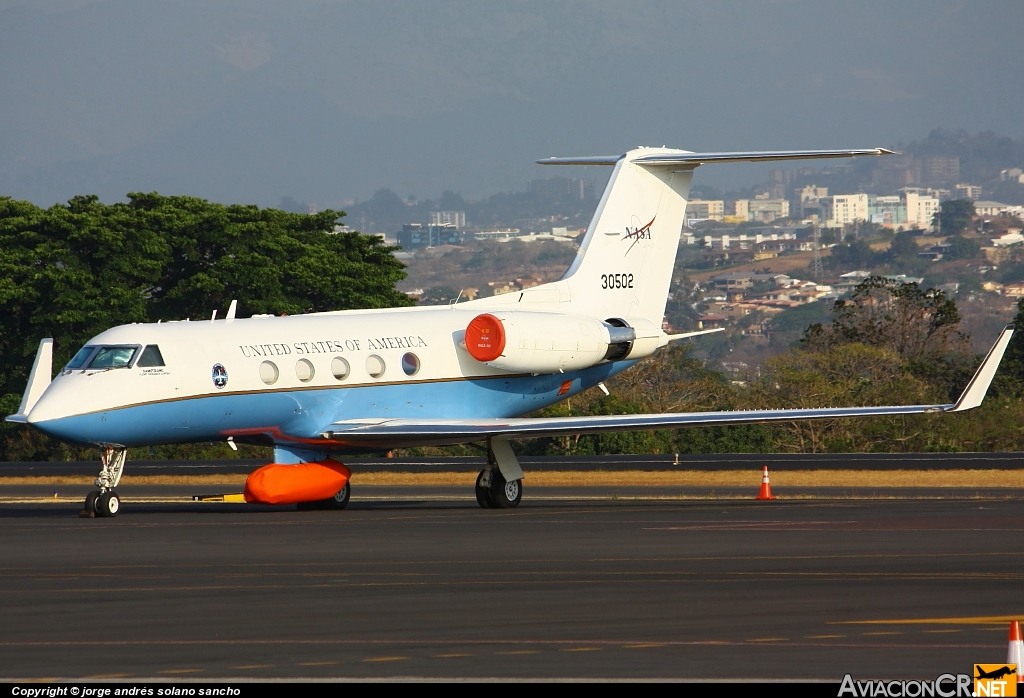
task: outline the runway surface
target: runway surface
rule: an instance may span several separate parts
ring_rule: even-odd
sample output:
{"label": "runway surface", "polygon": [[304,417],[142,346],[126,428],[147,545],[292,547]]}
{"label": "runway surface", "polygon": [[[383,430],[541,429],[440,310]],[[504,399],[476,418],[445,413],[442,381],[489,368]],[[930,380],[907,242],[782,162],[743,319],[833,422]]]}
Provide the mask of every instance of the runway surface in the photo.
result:
{"label": "runway surface", "polygon": [[[683,454],[519,457],[526,472],[559,471],[565,472],[603,470],[611,471],[632,470],[660,471],[681,469],[709,471],[732,470],[758,470],[766,464],[774,471],[779,468],[790,470],[844,469],[863,470],[924,469],[1018,469],[1024,467],[1021,453],[926,453],[917,454]],[[268,461],[255,459],[228,459],[224,460],[148,460],[127,462],[125,472],[130,475],[177,475],[246,474]],[[434,472],[439,471],[478,472],[486,461],[483,457],[421,457],[417,458],[341,458],[356,472]],[[0,477],[74,475],[94,477],[98,471],[98,461],[80,462],[0,462]]]}
{"label": "runway surface", "polygon": [[1024,503],[1000,491],[959,499],[719,501],[612,498],[597,487],[571,492],[527,490],[521,508],[510,511],[483,510],[456,488],[362,488],[344,512],[299,512],[293,507],[179,503],[153,502],[156,490],[125,494],[123,514],[115,519],[79,519],[75,502],[38,502],[0,504],[0,594],[5,612],[0,647],[0,677],[154,676],[174,679],[232,677],[621,677],[748,678],[933,678],[942,672],[968,672],[974,662],[999,662],[1005,657],[1007,620],[1024,616]]}

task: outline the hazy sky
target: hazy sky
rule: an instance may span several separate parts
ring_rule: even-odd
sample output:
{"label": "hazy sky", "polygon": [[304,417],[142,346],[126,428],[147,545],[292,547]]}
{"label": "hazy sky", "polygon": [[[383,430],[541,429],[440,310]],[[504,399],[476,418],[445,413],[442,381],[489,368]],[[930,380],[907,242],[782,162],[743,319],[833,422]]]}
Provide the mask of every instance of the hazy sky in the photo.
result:
{"label": "hazy sky", "polygon": [[[1024,136],[1024,2],[879,1],[629,2],[532,0],[411,2],[143,0],[0,0],[0,193],[46,205],[88,192],[112,202],[131,190],[191,194],[214,200],[276,205],[282,195],[335,207],[385,187],[426,199],[449,189],[473,198],[504,190],[522,190],[531,178],[581,172],[534,166],[539,156],[617,153],[639,144],[709,150],[890,146],[925,136],[934,127]],[[763,171],[750,166],[702,166],[694,181],[734,187],[760,180]]]}

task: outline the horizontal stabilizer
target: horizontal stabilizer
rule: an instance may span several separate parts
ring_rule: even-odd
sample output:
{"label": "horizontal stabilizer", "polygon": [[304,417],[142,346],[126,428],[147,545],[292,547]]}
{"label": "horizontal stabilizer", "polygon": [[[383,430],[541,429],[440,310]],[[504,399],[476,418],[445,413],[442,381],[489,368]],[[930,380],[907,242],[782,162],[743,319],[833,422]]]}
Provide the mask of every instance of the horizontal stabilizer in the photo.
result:
{"label": "horizontal stabilizer", "polygon": [[[702,164],[729,162],[755,162],[806,159],[839,158],[896,154],[894,151],[882,148],[863,149],[813,150],[775,151],[707,152],[702,153],[682,151],[664,152],[648,155],[642,155],[633,159],[635,163],[653,166],[666,166],[675,165],[696,167]],[[612,156],[556,157],[538,160],[536,164],[563,165],[615,165],[624,155]]]}
{"label": "horizontal stabilizer", "polygon": [[713,412],[589,416],[573,417],[488,419],[361,419],[336,422],[323,432],[324,437],[340,443],[371,448],[424,445],[448,445],[479,441],[498,436],[513,438],[531,438],[624,431],[676,428],[691,426],[728,425],[822,419],[918,414],[963,411],[980,405],[1002,358],[1013,332],[1013,326],[1004,329],[958,401],[953,404],[729,411]]}

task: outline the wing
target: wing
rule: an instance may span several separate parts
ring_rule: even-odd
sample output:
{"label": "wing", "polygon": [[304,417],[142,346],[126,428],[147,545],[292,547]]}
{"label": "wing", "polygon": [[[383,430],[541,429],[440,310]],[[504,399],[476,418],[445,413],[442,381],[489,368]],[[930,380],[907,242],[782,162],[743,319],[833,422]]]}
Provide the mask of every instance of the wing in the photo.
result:
{"label": "wing", "polygon": [[323,437],[341,444],[371,448],[390,448],[398,446],[448,445],[481,441],[492,437],[525,438],[712,425],[726,425],[834,418],[881,416],[964,411],[980,405],[987,391],[1013,333],[1013,326],[1008,326],[1003,331],[956,403],[928,405],[801,409],[591,416],[548,418],[476,419],[358,419],[335,422],[322,433]]}

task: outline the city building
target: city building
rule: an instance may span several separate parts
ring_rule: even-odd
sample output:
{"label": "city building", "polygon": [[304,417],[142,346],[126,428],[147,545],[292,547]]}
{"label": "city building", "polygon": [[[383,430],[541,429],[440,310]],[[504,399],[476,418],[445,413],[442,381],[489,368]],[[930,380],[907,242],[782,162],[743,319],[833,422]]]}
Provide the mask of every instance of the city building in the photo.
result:
{"label": "city building", "polygon": [[557,177],[547,179],[533,180],[529,183],[528,190],[530,194],[549,201],[556,202],[578,201],[593,198],[593,182],[589,180]]}
{"label": "city building", "polygon": [[398,243],[406,250],[440,246],[445,245],[459,245],[462,241],[462,235],[453,224],[424,226],[418,223],[403,225],[403,230],[396,234]]}
{"label": "city building", "polygon": [[1020,168],[1008,168],[1010,169],[1005,169],[1000,172],[1000,181],[1015,181],[1020,183],[1024,183],[1024,171]]}
{"label": "city building", "polygon": [[969,199],[973,201],[979,200],[983,194],[982,191],[982,187],[964,183],[956,184],[953,189],[953,196],[957,199]]}
{"label": "city building", "polygon": [[832,228],[841,227],[861,221],[869,220],[868,201],[868,194],[858,194],[835,195],[825,199],[825,207],[824,212],[825,218],[824,227]]}
{"label": "city building", "polygon": [[824,187],[819,187],[815,185],[809,185],[795,190],[794,207],[791,208],[800,214],[798,215],[803,219],[815,216],[820,220],[824,220],[822,200],[828,196],[828,189]]}
{"label": "city building", "polygon": [[906,203],[901,196],[868,197],[868,210],[869,220],[875,224],[895,227],[906,223],[907,215]]}
{"label": "city building", "polygon": [[466,229],[466,219],[465,212],[461,211],[437,211],[430,213],[431,220],[430,224],[435,226],[446,225],[451,225],[460,230]]}
{"label": "city building", "polygon": [[983,216],[998,216],[1010,209],[1010,205],[992,201],[975,201],[975,209],[976,215]]}
{"label": "city building", "polygon": [[768,223],[781,218],[787,218],[790,214],[790,202],[785,198],[769,199],[767,193],[758,195],[753,199],[744,199],[736,200],[734,204],[734,215],[742,220],[764,222]]}
{"label": "city building", "polygon": [[474,239],[479,241],[484,240],[504,240],[519,237],[521,233],[519,228],[506,228],[500,229],[481,231],[472,234]]}
{"label": "city building", "polygon": [[956,181],[960,176],[960,165],[958,156],[938,155],[929,155],[920,158],[921,168],[921,183],[942,183]]}
{"label": "city building", "polygon": [[711,200],[691,199],[686,206],[686,220],[708,220],[723,221],[725,213],[725,202],[722,200]]}
{"label": "city building", "polygon": [[934,218],[940,207],[940,201],[937,197],[908,190],[903,193],[903,197],[906,208],[906,223],[921,229],[932,229]]}

